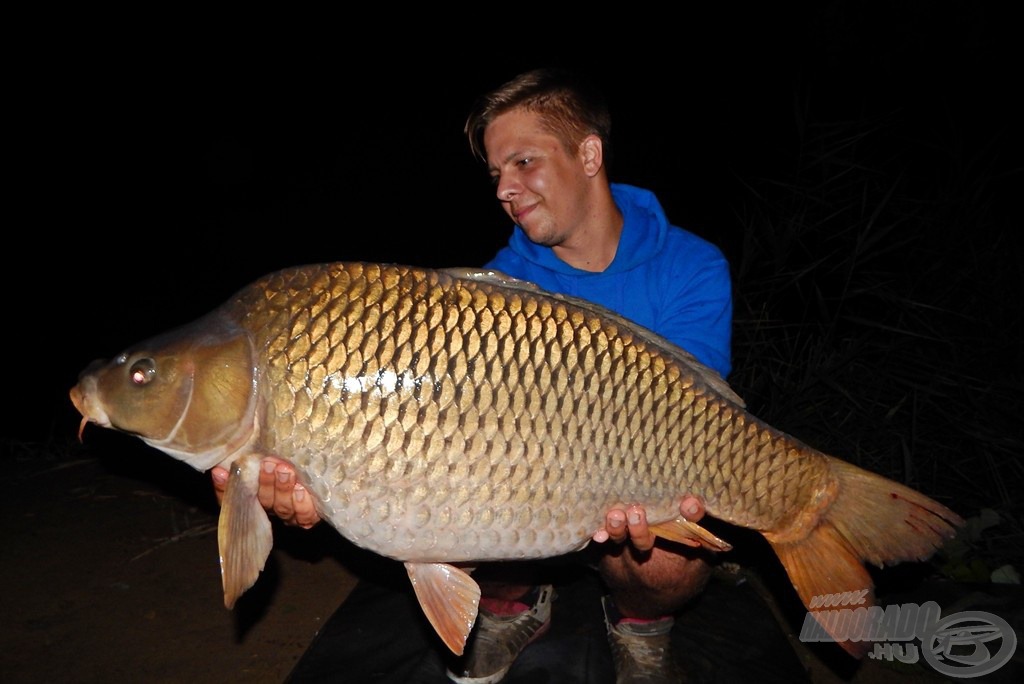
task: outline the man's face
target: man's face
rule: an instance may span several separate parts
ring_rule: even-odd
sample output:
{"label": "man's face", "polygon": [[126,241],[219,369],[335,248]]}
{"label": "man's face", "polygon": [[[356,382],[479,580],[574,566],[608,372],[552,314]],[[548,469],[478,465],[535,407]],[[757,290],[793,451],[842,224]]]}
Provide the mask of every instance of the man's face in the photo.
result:
{"label": "man's face", "polygon": [[582,154],[569,154],[559,139],[542,127],[538,114],[518,108],[498,116],[486,128],[483,140],[490,172],[496,185],[496,194],[505,211],[533,242],[552,247],[563,244],[586,219],[587,207],[586,194],[588,177],[584,172]]}

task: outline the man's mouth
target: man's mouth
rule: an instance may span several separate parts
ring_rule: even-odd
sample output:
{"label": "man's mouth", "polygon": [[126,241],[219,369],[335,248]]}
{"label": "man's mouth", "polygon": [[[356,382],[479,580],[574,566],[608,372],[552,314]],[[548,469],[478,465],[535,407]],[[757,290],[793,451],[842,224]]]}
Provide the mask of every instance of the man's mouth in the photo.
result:
{"label": "man's mouth", "polygon": [[511,212],[512,216],[516,223],[520,223],[523,217],[529,214],[537,205],[530,205],[523,207],[513,207]]}

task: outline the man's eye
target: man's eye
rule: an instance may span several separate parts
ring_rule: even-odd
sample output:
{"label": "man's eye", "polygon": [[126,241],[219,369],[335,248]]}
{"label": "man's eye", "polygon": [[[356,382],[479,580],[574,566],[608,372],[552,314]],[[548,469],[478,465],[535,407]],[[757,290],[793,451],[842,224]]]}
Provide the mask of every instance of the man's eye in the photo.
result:
{"label": "man's eye", "polygon": [[518,166],[524,166],[532,162],[532,158],[524,158],[522,159],[521,159],[516,162]]}

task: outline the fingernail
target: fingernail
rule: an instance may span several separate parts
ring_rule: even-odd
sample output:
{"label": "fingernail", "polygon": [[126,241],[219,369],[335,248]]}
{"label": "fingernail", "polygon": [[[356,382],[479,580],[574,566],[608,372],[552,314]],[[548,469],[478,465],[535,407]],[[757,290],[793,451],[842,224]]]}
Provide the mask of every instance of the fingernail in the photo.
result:
{"label": "fingernail", "polygon": [[305,496],[305,492],[304,488],[300,485],[296,485],[296,486],[293,492],[293,497],[295,501],[300,502],[304,500]]}
{"label": "fingernail", "polygon": [[697,515],[699,508],[696,503],[691,502],[690,504],[685,507],[684,512],[688,515]]}
{"label": "fingernail", "polygon": [[611,527],[616,529],[622,527],[623,523],[623,521],[619,519],[615,518],[614,518],[609,521]]}
{"label": "fingernail", "polygon": [[276,467],[275,463],[268,461],[264,461],[262,464],[262,468],[265,473],[270,474],[274,472]]}
{"label": "fingernail", "polygon": [[638,513],[634,512],[630,512],[628,515],[629,523],[634,526],[640,522],[640,517]]}
{"label": "fingernail", "polygon": [[286,483],[290,480],[291,474],[286,471],[282,471],[277,473],[277,480],[281,483]]}

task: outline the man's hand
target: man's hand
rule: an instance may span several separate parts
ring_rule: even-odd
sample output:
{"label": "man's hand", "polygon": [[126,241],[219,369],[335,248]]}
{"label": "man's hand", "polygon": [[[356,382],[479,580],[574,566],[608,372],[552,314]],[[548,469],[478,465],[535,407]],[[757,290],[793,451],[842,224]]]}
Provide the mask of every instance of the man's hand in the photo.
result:
{"label": "man's hand", "polygon": [[[644,507],[637,505],[632,505],[626,508],[613,508],[608,511],[604,526],[593,535],[593,540],[599,543],[607,541],[622,543],[628,540],[639,552],[647,552],[653,548],[656,536],[649,530]],[[683,517],[692,522],[697,522],[704,516],[705,510],[701,501],[694,496],[685,496],[680,503],[680,512]],[[693,539],[691,546],[698,547],[702,545],[699,541]]]}
{"label": "man's hand", "polygon": [[[263,507],[274,514],[287,524],[310,528],[321,520],[307,491],[295,478],[294,468],[288,462],[273,456],[267,456],[262,459],[259,481],[258,500]],[[228,471],[220,466],[210,470],[218,503],[222,501],[228,478]]]}

